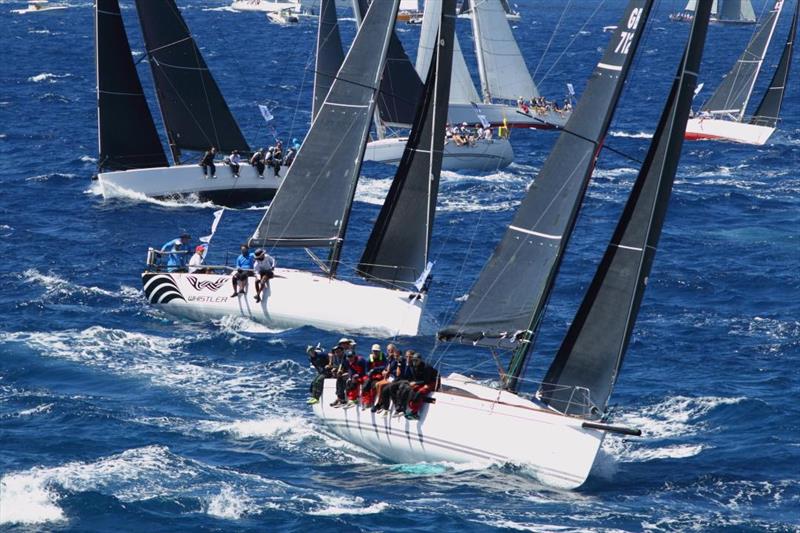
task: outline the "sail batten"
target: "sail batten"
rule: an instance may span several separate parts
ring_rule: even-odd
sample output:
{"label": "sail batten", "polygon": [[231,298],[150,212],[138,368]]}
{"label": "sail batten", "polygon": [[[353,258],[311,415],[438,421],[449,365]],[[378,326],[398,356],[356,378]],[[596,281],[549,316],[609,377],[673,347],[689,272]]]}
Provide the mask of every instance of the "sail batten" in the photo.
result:
{"label": "sail batten", "polygon": [[338,23],[335,0],[321,0],[318,27],[312,116],[312,120],[316,117],[344,60],[344,55]]}
{"label": "sail batten", "polygon": [[363,276],[390,287],[411,287],[420,278],[428,263],[430,242],[435,212],[443,154],[445,126],[447,120],[450,79],[455,33],[455,0],[443,0],[431,65],[428,70],[422,98],[418,106],[413,126],[396,174],[367,244],[358,269]]}
{"label": "sail batten", "polygon": [[250,149],[220,90],[206,64],[174,0],[135,0],[158,99],[170,146],[177,159],[181,150],[205,150],[212,146],[226,153],[236,149],[247,153]]}
{"label": "sail batten", "polygon": [[160,167],[168,166],[168,162],[150,111],[132,56],[119,5],[117,0],[97,0],[95,7],[96,54],[98,114],[99,167],[100,171]]}
{"label": "sail batten", "polygon": [[376,96],[398,7],[398,0],[374,2],[367,11],[352,45],[294,161],[263,218],[251,239],[253,245],[269,245],[310,247],[325,246],[340,248],[345,232],[375,106]]}
{"label": "sail batten", "polygon": [[531,186],[508,229],[476,281],[452,322],[439,333],[440,338],[490,346],[514,347],[521,341],[526,341],[538,324],[571,232],[600,148],[614,112],[654,0],[631,0],[603,56],[592,74],[582,97],[565,126],[554,148]]}

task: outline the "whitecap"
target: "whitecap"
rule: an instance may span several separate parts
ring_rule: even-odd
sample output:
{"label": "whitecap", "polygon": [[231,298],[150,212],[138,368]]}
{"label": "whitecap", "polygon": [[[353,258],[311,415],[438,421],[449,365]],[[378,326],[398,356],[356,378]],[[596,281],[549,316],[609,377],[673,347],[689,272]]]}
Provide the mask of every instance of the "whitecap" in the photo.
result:
{"label": "whitecap", "polygon": [[241,518],[250,511],[253,506],[253,501],[243,489],[237,488],[225,483],[221,488],[220,492],[208,498],[205,507],[205,512],[209,515],[224,519],[237,520]]}
{"label": "whitecap", "polygon": [[56,83],[60,79],[66,78],[72,76],[69,73],[65,74],[41,73],[27,78],[27,81],[37,83],[43,82]]}
{"label": "whitecap", "polygon": [[608,133],[612,137],[626,138],[645,139],[652,139],[654,133],[650,132],[637,132],[613,131],[613,130]]}
{"label": "whitecap", "polygon": [[309,515],[322,516],[328,516],[349,515],[354,514],[361,515],[381,513],[390,507],[386,502],[378,502],[367,505],[364,499],[358,496],[348,497],[320,494],[323,506],[308,512]]}
{"label": "whitecap", "polygon": [[181,208],[185,207],[200,208],[212,208],[216,209],[220,207],[210,201],[201,201],[198,196],[194,194],[185,196],[175,199],[158,199],[147,196],[147,195],[108,183],[101,185],[99,181],[94,180],[85,192],[87,194],[102,196],[106,199],[114,199],[148,203],[162,207],[177,207]]}

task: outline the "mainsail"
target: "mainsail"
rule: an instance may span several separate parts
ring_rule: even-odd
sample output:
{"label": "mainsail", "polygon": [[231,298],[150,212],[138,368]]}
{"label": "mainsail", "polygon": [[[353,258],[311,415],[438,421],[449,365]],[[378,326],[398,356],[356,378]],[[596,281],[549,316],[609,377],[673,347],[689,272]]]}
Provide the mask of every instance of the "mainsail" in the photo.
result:
{"label": "mainsail", "polygon": [[367,12],[352,45],[336,78],[294,161],[263,218],[251,239],[251,244],[312,247],[317,246],[334,246],[332,273],[336,267],[336,257],[345,232],[375,106],[375,99],[398,7],[398,0],[372,2]]}
{"label": "mainsail", "polygon": [[495,99],[515,100],[520,97],[527,99],[539,96],[538,90],[529,72],[515,39],[500,0],[473,0],[472,5],[471,16],[484,102],[488,103]]}
{"label": "mainsail", "polygon": [[797,1],[786,43],[776,70],[774,74],[769,87],[751,120],[751,124],[773,127],[777,126],[788,79],[793,53],[793,43],[796,33],[800,8],[800,2]]}
{"label": "mainsail", "polygon": [[717,19],[721,22],[754,22],[756,18],[754,10],[750,0],[723,0],[717,12]]}
{"label": "mainsail", "polygon": [[757,77],[760,70],[782,8],[784,0],[775,0],[773,7],[767,15],[760,23],[743,53],[712,96],[702,107],[703,112],[730,118],[737,121],[742,121]]}
{"label": "mainsail", "polygon": [[442,163],[445,128],[447,119],[451,69],[455,32],[455,0],[443,0],[439,16],[438,30],[435,41],[437,46],[433,53],[432,68],[429,68],[422,98],[418,105],[416,117],[395,177],[367,244],[358,269],[363,276],[390,287],[414,285],[427,266]]}
{"label": "mainsail", "polygon": [[312,120],[316,117],[329,91],[334,79],[344,60],[344,56],[337,18],[335,0],[321,0],[319,15],[316,55],[315,75],[313,101]]}
{"label": "mainsail", "polygon": [[99,170],[119,170],[167,166],[168,163],[135,67],[117,0],[97,0],[95,8],[96,54],[98,112]]}
{"label": "mainsail", "polygon": [[700,0],[686,50],[650,147],[617,226],[593,280],[540,389],[540,397],[557,410],[568,414],[583,415],[586,407],[570,401],[577,387],[587,390],[595,417],[603,414],[620,370],[652,266],[679,161],[687,122],[701,60],[709,17],[711,0]]}
{"label": "mainsail", "polygon": [[[582,96],[548,158],[530,188],[506,233],[485,266],[453,321],[439,333],[441,338],[508,348],[521,344],[527,346],[539,322],[592,172],[652,6],[654,0],[631,0],[601,60],[595,68]],[[512,373],[518,373],[522,367],[522,362],[518,362]]]}
{"label": "mainsail", "polygon": [[179,160],[180,150],[205,150],[212,146],[225,152],[236,149],[247,153],[250,149],[208,68],[174,0],[135,0],[162,115],[166,127],[169,143],[175,158]]}

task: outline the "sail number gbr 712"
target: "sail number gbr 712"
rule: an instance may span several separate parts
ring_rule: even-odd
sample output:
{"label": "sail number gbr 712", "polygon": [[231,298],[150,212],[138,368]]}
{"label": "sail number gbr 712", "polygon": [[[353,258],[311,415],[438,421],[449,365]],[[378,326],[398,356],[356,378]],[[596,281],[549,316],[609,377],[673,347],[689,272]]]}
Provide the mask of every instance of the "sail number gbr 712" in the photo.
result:
{"label": "sail number gbr 712", "polygon": [[620,39],[615,49],[615,53],[619,53],[624,55],[627,54],[632,43],[635,32],[639,24],[643,10],[643,8],[636,8],[632,10],[627,23],[627,31],[622,31],[620,35]]}

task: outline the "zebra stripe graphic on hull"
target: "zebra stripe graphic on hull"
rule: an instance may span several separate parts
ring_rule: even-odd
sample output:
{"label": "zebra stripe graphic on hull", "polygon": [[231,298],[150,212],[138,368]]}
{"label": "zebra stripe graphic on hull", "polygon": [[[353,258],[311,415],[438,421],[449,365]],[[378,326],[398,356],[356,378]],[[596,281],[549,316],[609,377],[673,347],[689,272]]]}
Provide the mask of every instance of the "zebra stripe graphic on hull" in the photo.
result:
{"label": "zebra stripe graphic on hull", "polygon": [[173,300],[177,300],[186,301],[173,278],[167,274],[161,274],[145,273],[143,276],[143,286],[146,297],[151,304],[165,304]]}

